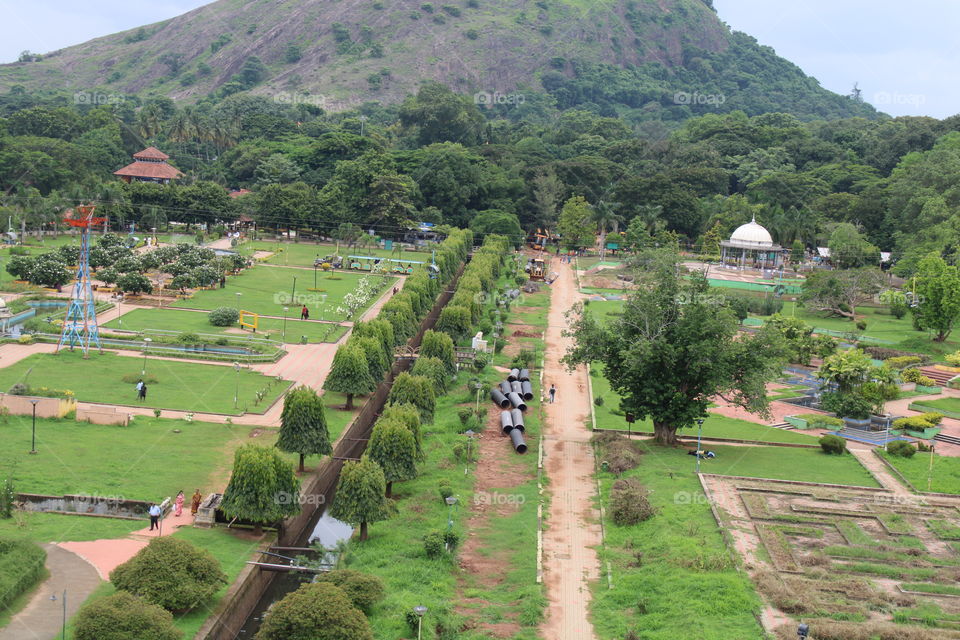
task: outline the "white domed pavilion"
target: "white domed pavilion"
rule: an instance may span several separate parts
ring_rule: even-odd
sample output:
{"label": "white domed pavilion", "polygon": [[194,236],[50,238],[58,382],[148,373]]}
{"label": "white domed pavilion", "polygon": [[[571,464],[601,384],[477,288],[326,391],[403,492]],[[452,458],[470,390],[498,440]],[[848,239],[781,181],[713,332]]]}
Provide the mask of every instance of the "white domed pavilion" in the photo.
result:
{"label": "white domed pavilion", "polygon": [[784,249],[779,245],[774,243],[771,235],[763,226],[757,223],[754,218],[750,222],[740,226],[732,234],[729,240],[720,242],[722,264],[744,268],[769,269],[779,267],[783,261]]}

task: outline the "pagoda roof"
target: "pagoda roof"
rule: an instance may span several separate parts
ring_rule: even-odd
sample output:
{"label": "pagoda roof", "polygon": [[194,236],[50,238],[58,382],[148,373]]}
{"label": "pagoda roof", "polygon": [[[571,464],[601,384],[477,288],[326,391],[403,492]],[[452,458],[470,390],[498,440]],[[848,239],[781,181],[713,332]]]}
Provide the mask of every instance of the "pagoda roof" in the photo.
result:
{"label": "pagoda roof", "polygon": [[125,177],[165,179],[176,179],[183,175],[181,171],[168,164],[160,162],[148,162],[136,161],[113,173],[115,175]]}
{"label": "pagoda roof", "polygon": [[133,155],[134,159],[157,160],[165,161],[169,159],[169,156],[158,149],[151,146]]}

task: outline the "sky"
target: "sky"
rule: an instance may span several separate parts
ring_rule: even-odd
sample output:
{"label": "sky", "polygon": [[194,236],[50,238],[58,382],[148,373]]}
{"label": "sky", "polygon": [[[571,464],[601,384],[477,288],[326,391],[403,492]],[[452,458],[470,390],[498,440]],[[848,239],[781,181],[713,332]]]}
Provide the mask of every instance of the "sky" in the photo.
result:
{"label": "sky", "polygon": [[[955,35],[955,25],[960,24],[960,3],[947,0],[799,0],[713,0],[720,18],[734,29],[748,33],[819,80],[824,88],[847,95],[857,82],[865,100],[890,115],[928,115],[941,118],[960,113],[960,40]],[[209,0],[93,0],[85,3],[74,0],[0,0],[0,62],[14,61],[23,50],[43,53],[112,33],[170,18],[207,3]]]}

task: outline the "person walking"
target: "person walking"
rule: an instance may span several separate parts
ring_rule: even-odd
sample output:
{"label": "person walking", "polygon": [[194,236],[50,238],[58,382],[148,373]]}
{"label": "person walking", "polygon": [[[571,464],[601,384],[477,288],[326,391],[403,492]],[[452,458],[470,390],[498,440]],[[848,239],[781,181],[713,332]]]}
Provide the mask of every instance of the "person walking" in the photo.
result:
{"label": "person walking", "polygon": [[198,488],[195,493],[192,497],[191,506],[191,515],[195,517],[203,500],[203,496]]}
{"label": "person walking", "polygon": [[182,515],[183,507],[185,500],[184,493],[181,489],[177,494],[175,501],[175,517],[179,517]]}
{"label": "person walking", "polygon": [[148,512],[150,519],[150,531],[153,531],[155,529],[159,529],[159,518],[161,514],[160,507],[152,502]]}
{"label": "person walking", "polygon": [[303,305],[302,309],[301,310],[301,320],[308,320],[309,318],[309,311],[306,305]]}
{"label": "person walking", "polygon": [[135,387],[138,399],[142,398],[141,391],[144,385],[143,379],[139,380]]}
{"label": "person walking", "polygon": [[145,401],[147,396],[147,385],[141,381],[138,387],[138,399],[141,401]]}
{"label": "person walking", "polygon": [[551,386],[549,390],[550,402],[551,404],[554,403],[555,399],[556,392],[556,388],[554,384],[551,384]]}

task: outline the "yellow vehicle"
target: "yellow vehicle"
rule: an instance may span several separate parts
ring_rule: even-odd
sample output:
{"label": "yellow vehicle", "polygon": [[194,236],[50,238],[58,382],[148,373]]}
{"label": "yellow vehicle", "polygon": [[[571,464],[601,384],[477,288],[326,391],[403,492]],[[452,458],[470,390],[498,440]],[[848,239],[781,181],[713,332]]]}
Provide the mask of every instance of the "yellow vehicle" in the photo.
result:
{"label": "yellow vehicle", "polygon": [[547,265],[545,259],[542,257],[536,257],[529,260],[528,265],[528,274],[531,280],[544,281],[547,273]]}

